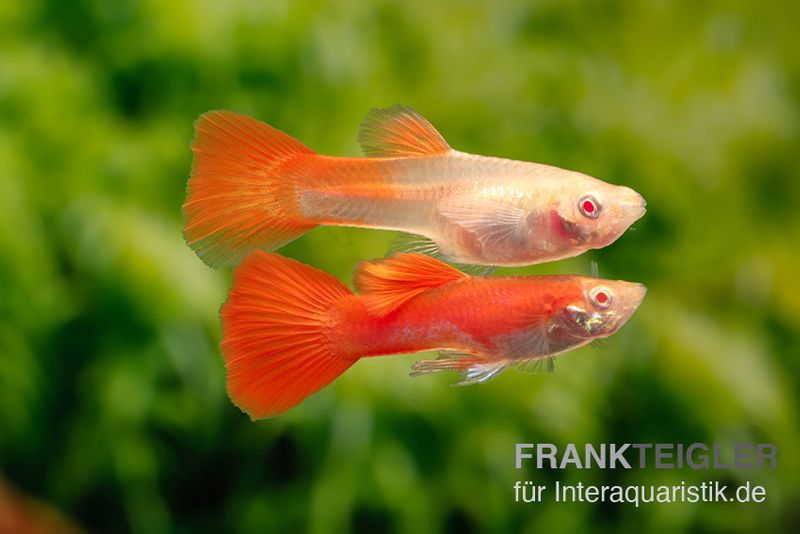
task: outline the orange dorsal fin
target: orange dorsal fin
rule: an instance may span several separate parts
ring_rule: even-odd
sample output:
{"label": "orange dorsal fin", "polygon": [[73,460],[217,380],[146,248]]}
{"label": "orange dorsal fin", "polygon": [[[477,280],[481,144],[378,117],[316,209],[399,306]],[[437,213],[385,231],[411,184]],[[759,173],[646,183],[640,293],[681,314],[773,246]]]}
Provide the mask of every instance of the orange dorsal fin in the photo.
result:
{"label": "orange dorsal fin", "polygon": [[423,117],[411,108],[396,105],[389,108],[373,108],[362,122],[358,137],[363,151],[368,156],[391,157],[419,157],[417,156],[443,154],[449,151],[450,147],[438,131]]}
{"label": "orange dorsal fin", "polygon": [[468,275],[441,261],[431,257],[414,253],[401,253],[384,259],[370,262],[361,262],[356,269],[354,276],[354,284],[359,292],[367,297],[365,301],[370,311],[380,316],[384,316],[396,309],[410,299],[431,288],[467,278]]}

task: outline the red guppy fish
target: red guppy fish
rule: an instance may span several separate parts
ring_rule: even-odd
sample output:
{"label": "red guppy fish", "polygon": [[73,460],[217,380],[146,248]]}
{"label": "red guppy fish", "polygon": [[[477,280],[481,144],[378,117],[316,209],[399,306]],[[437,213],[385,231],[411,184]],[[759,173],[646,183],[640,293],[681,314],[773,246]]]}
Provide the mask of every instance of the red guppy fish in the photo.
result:
{"label": "red guppy fish", "polygon": [[334,380],[362,357],[441,350],[441,359],[418,361],[412,368],[412,376],[451,369],[462,372],[461,385],[487,381],[507,367],[540,361],[615,333],[639,306],[647,289],[641,284],[571,275],[555,276],[472,277],[432,257],[407,252],[372,262],[361,262],[353,275],[357,296],[333,276],[277,254],[257,251],[249,255],[235,271],[232,290],[221,310],[223,335],[222,350],[227,369],[227,389],[234,403],[254,419],[279,415]]}

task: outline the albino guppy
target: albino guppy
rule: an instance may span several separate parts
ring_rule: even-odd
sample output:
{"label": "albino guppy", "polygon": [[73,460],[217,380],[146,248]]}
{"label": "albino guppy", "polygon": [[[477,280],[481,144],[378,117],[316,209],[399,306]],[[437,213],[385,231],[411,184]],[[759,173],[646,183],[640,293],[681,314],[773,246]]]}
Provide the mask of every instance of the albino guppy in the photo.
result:
{"label": "albino guppy", "polygon": [[409,108],[397,106],[386,109],[373,109],[362,124],[359,139],[367,157],[335,157],[318,154],[286,134],[253,118],[226,111],[210,111],[197,119],[193,149],[195,158],[184,207],[186,241],[208,265],[215,267],[236,265],[254,249],[274,250],[320,224],[398,230],[422,236],[409,250],[423,252],[457,263],[508,266],[527,265],[571,257],[612,243],[645,212],[645,200],[631,188],[607,183],[583,174],[546,165],[470,154],[452,149],[428,121]]}
{"label": "albino guppy", "polygon": [[247,257],[234,273],[234,284],[221,312],[223,335],[221,347],[227,370],[227,388],[233,402],[254,419],[281,414],[338,377],[362,357],[443,349],[442,358],[414,363],[412,375],[445,370],[461,371],[463,384],[484,382],[508,367],[548,361],[554,355],[612,335],[631,317],[647,291],[641,284],[576,276],[477,277],[468,275],[436,259],[419,254],[404,253],[373,262],[361,262],[354,275],[357,296],[334,277],[296,261],[259,250]]}

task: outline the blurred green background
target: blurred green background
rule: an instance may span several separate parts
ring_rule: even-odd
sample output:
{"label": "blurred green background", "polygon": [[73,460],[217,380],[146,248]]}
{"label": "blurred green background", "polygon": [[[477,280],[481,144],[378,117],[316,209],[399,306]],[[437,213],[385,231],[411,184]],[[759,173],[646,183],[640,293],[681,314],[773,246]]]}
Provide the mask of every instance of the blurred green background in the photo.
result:
{"label": "blurred green background", "polygon": [[[543,1],[527,2],[271,1],[41,0],[0,3],[0,479],[63,513],[82,529],[103,532],[294,532],[665,531],[796,531],[800,522],[800,358],[800,216],[800,4],[793,2]],[[207,109],[226,108],[253,115],[291,133],[318,152],[358,156],[357,126],[370,106],[410,105],[429,118],[456,149],[563,166],[639,190],[648,201],[648,214],[614,245],[576,258],[514,272],[588,274],[595,259],[603,277],[644,282],[650,290],[642,307],[604,349],[588,347],[560,357],[553,375],[507,373],[486,385],[451,389],[452,376],[406,377],[415,355],[362,361],[329,387],[283,417],[252,424],[225,396],[217,314],[228,287],[231,272],[209,270],[185,245],[180,234],[193,119]],[[715,443],[770,442],[779,447],[779,470],[515,471],[514,443],[697,442]],[[706,504],[618,505],[513,502],[513,483],[518,479],[594,483],[697,483],[711,479],[765,484],[768,501],[759,505]],[[384,255],[390,232],[325,228],[315,230],[281,251],[349,281],[356,261]]]}

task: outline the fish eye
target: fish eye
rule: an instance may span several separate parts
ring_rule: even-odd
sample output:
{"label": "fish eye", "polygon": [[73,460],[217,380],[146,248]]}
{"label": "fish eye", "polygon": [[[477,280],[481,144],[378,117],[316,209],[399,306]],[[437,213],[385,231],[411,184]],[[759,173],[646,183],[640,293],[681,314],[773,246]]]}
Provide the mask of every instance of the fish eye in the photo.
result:
{"label": "fish eye", "polygon": [[578,204],[580,210],[583,215],[588,218],[594,219],[598,217],[602,209],[601,205],[595,197],[591,195],[584,195],[579,199]]}
{"label": "fish eye", "polygon": [[589,297],[592,304],[595,308],[602,310],[606,309],[610,307],[613,299],[610,290],[601,286],[593,288],[590,292]]}

